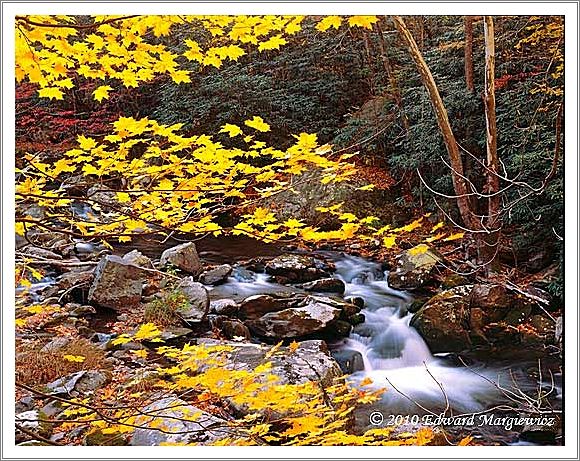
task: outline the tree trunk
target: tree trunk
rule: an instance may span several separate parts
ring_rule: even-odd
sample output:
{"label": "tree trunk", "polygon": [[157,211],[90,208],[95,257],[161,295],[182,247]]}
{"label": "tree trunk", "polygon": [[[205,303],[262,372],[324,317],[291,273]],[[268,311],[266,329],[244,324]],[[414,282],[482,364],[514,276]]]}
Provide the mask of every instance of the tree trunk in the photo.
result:
{"label": "tree trunk", "polygon": [[463,164],[458,145],[449,122],[448,115],[431,72],[409,30],[400,16],[393,16],[394,23],[401,37],[407,45],[410,51],[412,57],[420,73],[423,83],[429,94],[435,113],[438,125],[442,134],[447,151],[450,159],[450,163],[453,171],[451,172],[458,208],[462,219],[464,223],[468,228],[475,229],[479,227],[478,223],[471,212],[469,200],[469,191],[464,177]]}
{"label": "tree trunk", "polygon": [[465,74],[466,86],[469,92],[474,92],[473,65],[473,16],[465,16],[464,19],[465,43],[464,50],[464,58]]}
{"label": "tree trunk", "polygon": [[375,24],[379,37],[378,41],[381,58],[387,79],[389,90],[393,97],[395,103],[398,109],[405,132],[408,132],[409,128],[409,121],[403,107],[402,98],[400,90],[389,59],[386,50],[385,41],[382,28],[378,22]]}
{"label": "tree trunk", "polygon": [[[497,152],[497,137],[495,95],[495,51],[493,18],[485,15],[484,22],[485,54],[485,91],[484,95],[486,126],[486,148],[487,156],[486,185],[485,192],[493,195],[488,198],[487,221],[487,228],[491,230],[499,228],[501,224],[500,216],[501,198],[499,194],[500,187],[499,170],[499,160]],[[486,240],[487,246],[486,257],[490,270],[494,272],[497,268],[495,255],[499,244],[500,231],[493,231]]]}

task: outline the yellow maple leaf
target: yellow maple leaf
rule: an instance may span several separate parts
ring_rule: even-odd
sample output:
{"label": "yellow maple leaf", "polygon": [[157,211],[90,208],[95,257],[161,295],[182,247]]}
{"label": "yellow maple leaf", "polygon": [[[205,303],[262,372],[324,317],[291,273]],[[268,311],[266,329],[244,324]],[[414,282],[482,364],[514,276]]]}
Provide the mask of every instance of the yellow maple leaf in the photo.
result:
{"label": "yellow maple leaf", "polygon": [[174,82],[178,84],[181,83],[190,83],[191,79],[189,75],[189,71],[183,70],[180,70],[172,72],[171,71],[170,75],[173,81]]}
{"label": "yellow maple leaf", "polygon": [[284,45],[288,42],[280,35],[275,35],[266,41],[259,44],[258,49],[260,51],[262,51],[274,49],[279,49],[281,45]]}
{"label": "yellow maple leaf", "polygon": [[43,97],[52,99],[63,100],[63,95],[64,97],[62,90],[56,87],[44,87],[46,88],[39,89],[38,92],[39,97]]}
{"label": "yellow maple leaf", "polygon": [[395,245],[396,241],[396,236],[392,235],[383,238],[383,245],[387,248],[391,248]]}
{"label": "yellow maple leaf", "polygon": [[461,239],[464,237],[464,232],[460,232],[451,235],[443,239],[443,241],[451,241]]}
{"label": "yellow maple leaf", "polygon": [[143,349],[139,350],[132,350],[131,353],[137,357],[145,359],[147,358],[148,354],[147,350]]}
{"label": "yellow maple leaf", "polygon": [[71,362],[81,363],[85,361],[86,358],[85,357],[80,355],[78,356],[72,355],[68,355],[68,354],[63,356],[64,359]]}
{"label": "yellow maple leaf", "polygon": [[270,126],[266,123],[264,121],[261,116],[254,116],[253,118],[245,121],[244,122],[245,125],[255,129],[262,132],[266,132],[270,130]]}
{"label": "yellow maple leaf", "polygon": [[430,232],[432,233],[441,228],[445,225],[444,224],[443,222],[438,222],[440,223],[435,224],[432,228]]}
{"label": "yellow maple leaf", "polygon": [[73,161],[71,159],[63,158],[62,158],[55,162],[53,170],[52,169],[51,174],[53,177],[57,177],[62,172],[72,172],[76,170],[76,166],[69,163],[69,162]]}
{"label": "yellow maple leaf", "polygon": [[243,134],[242,130],[237,126],[238,125],[226,123],[219,132],[220,133],[227,133],[230,137],[234,137]]}
{"label": "yellow maple leaf", "polygon": [[86,151],[93,149],[96,145],[96,141],[90,137],[86,137],[82,135],[77,136],[77,141],[82,150],[88,150]]}
{"label": "yellow maple leaf", "polygon": [[409,249],[409,255],[413,256],[426,253],[429,249],[429,247],[425,244],[421,244]]}
{"label": "yellow maple leaf", "polygon": [[320,31],[324,32],[330,28],[331,27],[333,27],[338,30],[342,23],[342,19],[338,16],[327,16],[319,22],[316,26],[316,29]]}
{"label": "yellow maple leaf", "polygon": [[298,342],[294,341],[293,341],[289,344],[288,348],[291,353],[295,352],[299,347],[300,344]]}
{"label": "yellow maple leaf", "polygon": [[109,97],[109,93],[113,88],[107,85],[101,85],[93,91],[93,98],[98,101],[100,102],[104,99],[108,99]]}
{"label": "yellow maple leaf", "polygon": [[372,30],[372,24],[378,22],[378,18],[375,16],[352,16],[348,18],[348,23],[350,27],[360,27]]}
{"label": "yellow maple leaf", "polygon": [[151,323],[146,323],[141,325],[137,332],[135,333],[134,338],[136,340],[151,340],[160,336],[161,332],[155,324]]}

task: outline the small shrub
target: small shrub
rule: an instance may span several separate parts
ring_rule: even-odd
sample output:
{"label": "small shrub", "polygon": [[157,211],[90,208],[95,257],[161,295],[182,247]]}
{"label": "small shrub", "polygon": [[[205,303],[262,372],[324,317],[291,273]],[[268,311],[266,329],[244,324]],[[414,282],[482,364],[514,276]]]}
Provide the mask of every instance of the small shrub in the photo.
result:
{"label": "small shrub", "polygon": [[144,318],[145,322],[151,322],[160,327],[172,325],[179,325],[181,317],[180,317],[179,313],[188,309],[189,307],[189,302],[185,294],[179,290],[175,290],[147,304],[145,308]]}

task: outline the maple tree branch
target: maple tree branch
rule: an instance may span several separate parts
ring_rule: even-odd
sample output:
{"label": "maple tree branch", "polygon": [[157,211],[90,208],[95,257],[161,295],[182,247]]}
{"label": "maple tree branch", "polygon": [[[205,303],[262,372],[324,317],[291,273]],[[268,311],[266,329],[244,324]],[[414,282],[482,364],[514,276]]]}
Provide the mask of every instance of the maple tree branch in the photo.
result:
{"label": "maple tree branch", "polygon": [[108,19],[97,23],[83,25],[81,24],[55,23],[44,23],[35,21],[30,19],[26,16],[16,16],[14,20],[31,25],[40,27],[57,28],[70,28],[78,30],[88,30],[99,27],[102,25],[109,24],[115,22],[134,18],[142,15],[128,15],[120,17]]}

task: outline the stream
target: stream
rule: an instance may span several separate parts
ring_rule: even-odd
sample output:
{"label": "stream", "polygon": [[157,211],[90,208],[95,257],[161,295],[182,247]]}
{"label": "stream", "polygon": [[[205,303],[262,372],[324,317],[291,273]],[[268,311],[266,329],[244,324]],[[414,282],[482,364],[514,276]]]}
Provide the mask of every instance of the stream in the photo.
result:
{"label": "stream", "polygon": [[[406,310],[413,300],[411,294],[390,288],[387,281],[387,273],[382,271],[380,264],[357,257],[322,251],[323,256],[333,260],[336,266],[336,276],[346,284],[345,296],[361,296],[365,301],[364,314],[365,322],[354,327],[349,337],[329,345],[332,352],[360,352],[365,368],[350,375],[350,380],[355,386],[365,380],[365,386],[387,389],[380,401],[370,405],[356,414],[356,424],[361,429],[400,423],[418,427],[418,423],[436,422],[434,415],[457,416],[481,413],[500,418],[506,414],[489,410],[499,405],[517,406],[505,394],[536,391],[539,384],[529,371],[538,364],[533,359],[512,361],[508,358],[487,363],[473,358],[467,359],[469,366],[464,365],[455,354],[432,354],[422,337],[409,324],[413,315]],[[214,299],[227,297],[239,300],[255,294],[283,292],[299,292],[299,289],[271,282],[266,274],[235,271],[226,283],[211,290],[209,295]],[[499,424],[478,415],[472,420],[447,420],[446,429],[468,432],[498,443],[525,443],[518,440],[518,433],[506,422]],[[556,382],[554,389],[555,400],[561,404],[561,384]],[[521,416],[517,411],[511,411],[512,416]],[[373,384],[367,384],[369,377]]]}

